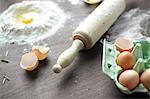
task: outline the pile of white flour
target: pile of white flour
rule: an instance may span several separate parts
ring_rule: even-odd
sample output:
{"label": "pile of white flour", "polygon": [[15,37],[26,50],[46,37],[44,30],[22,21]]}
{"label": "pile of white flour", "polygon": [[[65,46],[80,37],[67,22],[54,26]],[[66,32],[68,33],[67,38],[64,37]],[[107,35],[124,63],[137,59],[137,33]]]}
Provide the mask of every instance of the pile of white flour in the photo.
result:
{"label": "pile of white flour", "polygon": [[[42,40],[48,37],[53,35],[59,29],[63,26],[65,22],[68,17],[60,7],[55,3],[51,1],[23,1],[25,2],[17,3],[11,6],[5,11],[0,15],[0,42],[18,42],[19,44],[32,43],[37,41]],[[25,13],[32,12],[32,11],[38,13],[41,17],[36,19],[40,19],[38,20],[36,20],[36,24],[26,25],[21,24],[16,21],[18,16],[21,14]]]}
{"label": "pile of white flour", "polygon": [[150,9],[148,10],[142,10],[138,8],[134,8],[136,9],[133,9],[129,11],[124,13],[111,28],[112,29],[109,29],[108,33],[110,34],[110,38],[107,40],[113,41],[111,40],[115,40],[118,37],[120,36],[132,38],[130,39],[142,39],[142,38],[146,39],[150,39]]}

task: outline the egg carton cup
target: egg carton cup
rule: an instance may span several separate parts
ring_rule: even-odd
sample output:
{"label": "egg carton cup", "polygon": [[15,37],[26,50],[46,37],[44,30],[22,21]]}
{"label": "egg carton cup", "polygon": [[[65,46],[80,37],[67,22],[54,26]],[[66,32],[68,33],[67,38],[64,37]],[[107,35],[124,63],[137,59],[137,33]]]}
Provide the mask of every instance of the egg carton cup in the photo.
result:
{"label": "egg carton cup", "polygon": [[[139,83],[137,87],[132,90],[129,90],[118,82],[118,77],[121,72],[123,72],[123,69],[119,66],[116,64],[116,60],[117,56],[121,53],[120,52],[116,50],[116,46],[113,44],[115,43],[109,42],[104,39],[103,46],[103,53],[102,68],[103,72],[108,75],[111,79],[113,79],[116,85],[121,91],[122,92],[126,94],[131,94],[135,92],[145,92],[149,93],[148,89],[146,89],[142,83]],[[133,70],[134,70],[140,74],[147,69],[150,68],[150,41],[144,40],[136,40],[132,41],[134,42],[134,47],[131,53],[136,57],[136,63],[133,68]]]}

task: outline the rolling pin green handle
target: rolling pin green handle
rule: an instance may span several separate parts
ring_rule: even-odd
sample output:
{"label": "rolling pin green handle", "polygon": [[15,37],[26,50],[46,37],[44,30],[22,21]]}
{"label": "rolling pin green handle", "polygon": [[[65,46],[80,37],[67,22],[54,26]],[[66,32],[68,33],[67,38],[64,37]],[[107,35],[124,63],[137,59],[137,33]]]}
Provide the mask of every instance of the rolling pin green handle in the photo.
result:
{"label": "rolling pin green handle", "polygon": [[82,41],[77,39],[75,41],[74,39],[72,46],[68,49],[63,52],[59,57],[56,64],[53,66],[52,70],[56,73],[60,73],[62,70],[63,69],[72,63],[77,54],[80,50],[84,49],[84,45]]}

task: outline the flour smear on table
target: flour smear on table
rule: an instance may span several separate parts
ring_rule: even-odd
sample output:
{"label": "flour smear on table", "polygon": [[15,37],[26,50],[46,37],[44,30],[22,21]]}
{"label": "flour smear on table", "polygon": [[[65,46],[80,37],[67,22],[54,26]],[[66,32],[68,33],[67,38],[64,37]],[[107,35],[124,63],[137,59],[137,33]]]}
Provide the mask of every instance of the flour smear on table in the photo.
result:
{"label": "flour smear on table", "polygon": [[83,1],[85,0],[56,0],[59,2],[66,2],[67,1],[73,5],[80,5],[85,3]]}
{"label": "flour smear on table", "polygon": [[83,0],[68,0],[71,4],[75,5],[79,4],[83,4]]}
{"label": "flour smear on table", "polygon": [[110,38],[107,40],[113,41],[118,37],[127,37],[133,39],[145,39],[150,40],[150,9],[146,10],[142,10],[138,8],[134,8],[136,9],[131,9],[130,11],[126,12],[122,15],[121,16],[111,28],[109,29],[108,34],[110,34]]}
{"label": "flour smear on table", "polygon": [[55,3],[51,1],[22,1],[24,2],[17,3],[11,6],[0,15],[0,41],[3,42],[18,42],[19,44],[32,43],[42,40],[50,36],[54,35],[57,31],[59,29],[65,24],[65,22],[69,16],[70,15],[65,14],[63,10]]}

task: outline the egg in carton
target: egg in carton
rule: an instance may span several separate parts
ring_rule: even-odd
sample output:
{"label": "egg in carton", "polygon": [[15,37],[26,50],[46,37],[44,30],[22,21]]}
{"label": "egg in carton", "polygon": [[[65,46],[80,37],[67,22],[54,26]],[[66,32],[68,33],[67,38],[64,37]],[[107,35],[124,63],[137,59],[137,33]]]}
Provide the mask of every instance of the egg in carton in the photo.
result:
{"label": "egg in carton", "polygon": [[[118,80],[118,76],[124,71],[121,67],[117,65],[116,61],[117,57],[120,53],[116,48],[115,44],[111,42],[109,42],[104,39],[103,46],[103,53],[102,68],[103,72],[109,76],[110,78],[114,80],[116,85],[123,93],[127,94],[131,94],[135,92],[147,92],[148,94],[149,90],[146,88],[145,88],[143,84],[139,82],[139,83],[134,89],[130,90],[122,85],[123,84],[120,84]],[[134,45],[134,46],[131,52],[136,58],[136,62],[132,69],[134,70],[140,75],[146,70],[149,68],[150,68],[150,41],[144,40],[135,40],[133,41]]]}

